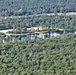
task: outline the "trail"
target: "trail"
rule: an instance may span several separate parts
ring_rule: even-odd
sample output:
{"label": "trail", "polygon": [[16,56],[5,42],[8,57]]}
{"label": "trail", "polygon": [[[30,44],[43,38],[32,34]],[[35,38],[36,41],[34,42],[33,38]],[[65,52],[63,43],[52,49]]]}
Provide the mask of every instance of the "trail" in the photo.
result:
{"label": "trail", "polygon": [[53,16],[58,15],[59,16],[63,15],[64,17],[64,15],[69,16],[76,16],[76,12],[70,12],[66,13],[56,13],[58,14],[52,13],[47,13],[39,14],[29,15],[17,16],[8,16],[2,17],[1,15],[0,20],[5,19],[11,19],[24,18],[30,17],[43,16]]}
{"label": "trail", "polygon": [[0,33],[6,33],[10,31],[13,31],[13,29],[8,29],[6,30],[0,30]]}
{"label": "trail", "polygon": [[[47,30],[46,32],[47,28],[46,29],[44,32],[42,28],[40,28],[40,30],[40,31],[31,32],[31,33],[19,34],[8,33],[9,31],[13,31],[13,29],[1,30],[0,29],[0,33],[2,33],[6,35],[7,36],[24,36],[35,33],[47,32]],[[62,31],[69,30],[67,31],[71,30],[75,30],[73,29],[62,29],[56,28],[52,28],[50,29]],[[38,27],[33,27],[31,28],[27,28],[27,31],[31,30],[35,30],[39,29]]]}
{"label": "trail", "polygon": [[[24,16],[10,16],[4,17],[0,17],[0,20],[7,19],[11,19],[24,18],[30,17],[43,16],[54,16],[56,15],[61,16],[61,15],[65,16],[63,15],[68,16],[76,16],[76,12],[70,12],[65,14],[63,13],[56,13],[58,14],[51,13],[47,14],[49,13],[45,14],[47,13],[41,14],[37,14]],[[18,35],[29,35],[27,34],[11,34],[6,32],[11,31],[13,31],[13,29],[9,29],[5,30],[0,30],[0,33],[4,33],[4,34],[9,36],[12,35],[16,36],[16,35],[20,36]],[[64,29],[58,29],[61,30],[66,30]],[[37,29],[35,26],[35,31]],[[71,29],[66,29],[69,30]],[[31,29],[33,29],[32,27]],[[37,33],[38,33],[38,32],[37,31]]]}
{"label": "trail", "polygon": [[14,30],[12,29],[9,29],[5,30],[0,30],[0,33],[2,33],[6,35],[7,36],[19,36],[24,35],[28,35],[30,33],[24,34],[12,34],[7,32],[12,31]]}

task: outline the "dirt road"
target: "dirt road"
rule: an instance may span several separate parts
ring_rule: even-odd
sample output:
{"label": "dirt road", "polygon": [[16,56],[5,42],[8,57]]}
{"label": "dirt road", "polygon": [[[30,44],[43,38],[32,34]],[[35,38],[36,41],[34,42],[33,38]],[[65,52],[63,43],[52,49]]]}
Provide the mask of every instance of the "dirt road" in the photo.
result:
{"label": "dirt road", "polygon": [[58,14],[51,13],[47,13],[39,14],[29,15],[25,16],[27,15],[19,16],[12,16],[0,17],[0,21],[2,19],[11,19],[24,18],[30,17],[41,16],[52,16],[57,15],[62,16],[60,15],[72,16],[76,16],[76,12],[69,12],[67,13],[56,13]]}

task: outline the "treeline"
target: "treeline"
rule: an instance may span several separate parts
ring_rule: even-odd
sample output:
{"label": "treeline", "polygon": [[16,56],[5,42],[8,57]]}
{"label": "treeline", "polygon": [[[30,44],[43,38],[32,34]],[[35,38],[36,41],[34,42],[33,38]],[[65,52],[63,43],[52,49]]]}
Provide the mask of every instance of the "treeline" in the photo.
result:
{"label": "treeline", "polygon": [[74,0],[0,0],[0,16],[7,16],[16,15],[14,16],[23,15],[37,14],[42,13],[49,13],[64,12],[76,12],[76,7],[75,9],[76,5],[76,1]]}
{"label": "treeline", "polygon": [[68,29],[76,29],[75,26],[76,28],[76,16],[38,16],[34,17],[30,17],[24,18],[10,19],[1,20],[0,23],[0,29],[8,29],[6,28],[11,29],[9,28],[17,29],[17,27],[20,31],[20,27],[22,29],[25,29],[29,27],[43,26],[49,27],[49,26],[53,28],[57,28]]}
{"label": "treeline", "polygon": [[61,35],[63,36],[56,37],[50,38],[52,39],[48,39],[40,40],[42,39],[34,40],[30,40],[25,42],[21,42],[7,43],[2,44],[1,42],[0,47],[0,75],[75,75],[76,73],[76,62],[75,64],[76,60],[76,35]]}

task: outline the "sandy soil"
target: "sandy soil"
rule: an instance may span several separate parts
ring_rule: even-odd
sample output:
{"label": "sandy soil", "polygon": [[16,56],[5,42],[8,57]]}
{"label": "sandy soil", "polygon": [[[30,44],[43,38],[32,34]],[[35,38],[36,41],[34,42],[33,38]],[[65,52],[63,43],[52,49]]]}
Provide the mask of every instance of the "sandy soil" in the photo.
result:
{"label": "sandy soil", "polygon": [[9,31],[13,31],[13,29],[8,29],[6,30],[0,30],[0,33],[7,33]]}

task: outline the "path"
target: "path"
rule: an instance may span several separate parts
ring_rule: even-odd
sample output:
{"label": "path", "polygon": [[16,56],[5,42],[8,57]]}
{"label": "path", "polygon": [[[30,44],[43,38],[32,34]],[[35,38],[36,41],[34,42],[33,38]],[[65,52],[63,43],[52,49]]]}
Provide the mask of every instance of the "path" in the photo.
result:
{"label": "path", "polygon": [[[8,33],[9,31],[13,31],[13,29],[9,29],[5,30],[0,30],[0,33],[3,33],[7,36],[25,36],[30,34],[30,33],[20,34],[16,34]],[[40,26],[40,30],[39,32],[36,30],[39,29],[39,27],[32,27],[31,29],[30,27],[30,30],[32,30],[31,34],[32,33],[36,33],[46,32],[47,28],[46,28],[44,32],[43,30]],[[57,29],[54,28],[50,28],[53,29],[61,31],[70,30],[74,30],[72,29],[61,29],[55,28]],[[36,31],[34,32],[33,32],[34,29]],[[29,28],[26,29],[29,30],[29,29]]]}
{"label": "path", "polygon": [[[37,14],[25,16],[14,16],[4,17],[0,17],[0,20],[5,19],[11,19],[24,18],[30,17],[41,16],[55,16],[55,14],[53,13],[48,13],[50,14],[43,13],[45,14]],[[18,35],[28,35],[28,33],[26,34],[11,34],[6,32],[11,31],[13,31],[13,29],[8,29],[6,30],[0,30],[0,33],[4,33],[4,34],[9,36],[12,35],[16,36],[16,35],[20,36]],[[72,16],[70,15],[75,16],[76,16],[76,12],[70,12],[65,14],[63,13],[57,13],[57,15],[62,16],[60,15]],[[65,30],[65,29],[57,29],[60,30]],[[70,30],[71,29],[67,29],[66,30]],[[32,28],[31,27],[31,29],[32,29]],[[36,28],[35,27],[35,29],[36,29]],[[38,32],[37,31],[37,33],[38,33]]]}
{"label": "path", "polygon": [[[56,14],[52,13],[42,13],[44,14],[39,14],[29,15],[25,16],[27,15],[21,16],[12,16],[0,17],[0,21],[2,19],[11,19],[24,18],[30,17],[41,16],[54,16]],[[57,13],[57,15],[62,16],[60,15],[72,16],[76,16],[76,12],[69,12],[65,14],[63,13]]]}
{"label": "path", "polygon": [[6,33],[10,31],[13,31],[13,29],[8,29],[6,30],[0,30],[0,33]]}

